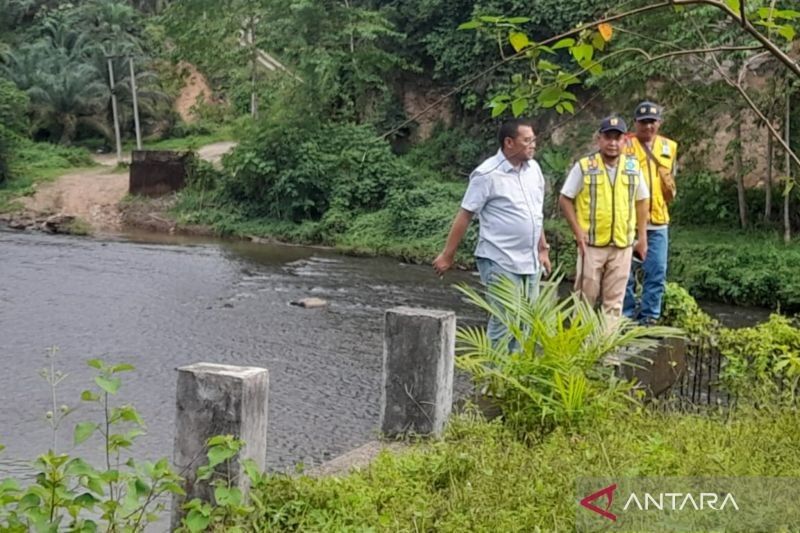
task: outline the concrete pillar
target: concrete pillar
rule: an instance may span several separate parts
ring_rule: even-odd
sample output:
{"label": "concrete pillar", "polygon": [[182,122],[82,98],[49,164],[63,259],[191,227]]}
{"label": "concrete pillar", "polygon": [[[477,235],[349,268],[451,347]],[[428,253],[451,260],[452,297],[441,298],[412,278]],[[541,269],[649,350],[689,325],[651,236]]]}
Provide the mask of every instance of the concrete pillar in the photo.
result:
{"label": "concrete pillar", "polygon": [[183,503],[197,497],[210,501],[213,493],[205,482],[196,482],[197,468],[206,464],[206,442],[213,436],[230,434],[244,441],[245,445],[236,460],[230,466],[238,487],[245,491],[250,487],[240,461],[251,458],[263,471],[266,460],[267,415],[269,378],[267,369],[255,367],[243,367],[205,363],[198,363],[178,368],[176,404],[176,428],[174,446],[174,464],[176,469],[185,479],[186,497],[174,496],[172,503],[172,522],[173,528],[179,524]]}
{"label": "concrete pillar", "polygon": [[453,311],[432,310],[398,307],[387,311],[385,317],[383,366],[384,383],[381,401],[381,431],[389,437],[408,433],[439,436],[442,432],[452,408],[455,337],[456,317]]}

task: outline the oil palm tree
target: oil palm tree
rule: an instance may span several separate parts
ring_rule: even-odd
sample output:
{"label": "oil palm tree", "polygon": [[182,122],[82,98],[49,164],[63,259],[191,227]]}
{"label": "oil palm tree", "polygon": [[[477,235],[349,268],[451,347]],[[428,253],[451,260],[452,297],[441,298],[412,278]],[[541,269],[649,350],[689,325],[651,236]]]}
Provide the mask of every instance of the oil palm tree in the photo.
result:
{"label": "oil palm tree", "polygon": [[493,345],[482,327],[462,327],[457,332],[457,366],[466,371],[494,397],[507,421],[523,433],[549,431],[558,425],[579,426],[594,417],[601,416],[635,399],[630,393],[633,384],[618,378],[613,365],[606,363],[610,356],[625,351],[633,353],[655,347],[661,338],[681,335],[680,330],[666,327],[641,327],[625,319],[618,323],[610,322],[604,313],[597,311],[576,293],[559,300],[557,290],[561,279],[543,285],[538,297],[532,299],[524,288],[504,278],[488,287],[486,296],[466,285],[457,287],[470,302],[502,322],[509,332],[506,337]]}
{"label": "oil palm tree", "polygon": [[80,125],[107,137],[111,136],[104,110],[109,97],[107,86],[102,82],[98,72],[89,64],[67,64],[55,68],[50,72],[42,73],[38,78],[35,86],[28,88],[34,113],[34,125],[52,132],[59,132],[59,143],[70,145]]}

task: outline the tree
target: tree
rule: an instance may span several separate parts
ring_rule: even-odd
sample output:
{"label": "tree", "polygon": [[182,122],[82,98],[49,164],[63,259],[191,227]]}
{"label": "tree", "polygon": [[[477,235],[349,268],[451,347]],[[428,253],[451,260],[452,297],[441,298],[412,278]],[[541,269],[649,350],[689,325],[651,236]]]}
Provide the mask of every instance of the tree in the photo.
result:
{"label": "tree", "polygon": [[[620,75],[658,61],[696,57],[714,70],[714,78],[734,89],[743,102],[767,128],[775,141],[780,144],[795,164],[800,166],[800,159],[756,104],[741,80],[750,64],[758,58],[767,57],[795,77],[800,78],[800,65],[786,52],[796,35],[794,21],[800,18],[800,11],[779,8],[777,0],[746,3],[742,0],[675,0],[666,2],[646,3],[623,13],[609,14],[595,21],[539,42],[532,41],[520,27],[527,19],[516,17],[478,17],[462,25],[461,29],[476,29],[503,35],[510,53],[491,68],[515,61],[524,61],[532,73],[527,75],[518,74],[513,77],[511,90],[496,94],[488,103],[494,117],[508,111],[515,115],[553,108],[559,113],[575,113],[577,98],[570,86],[591,85],[602,76],[607,65],[613,65],[618,58],[633,55],[641,58],[636,66],[624,68]],[[654,52],[643,47],[641,41],[637,45],[607,50],[615,29],[621,29],[621,21],[665,9],[678,9],[684,19],[683,30],[666,43],[671,50]],[[577,70],[565,68],[554,58],[566,51],[577,66]],[[702,45],[689,47],[684,45],[686,34],[696,29]],[[711,44],[699,27],[707,27],[709,19],[713,24],[717,42]],[[740,212],[742,224],[746,223],[743,184],[739,181]],[[730,70],[731,64],[740,66],[738,79]],[[665,45],[664,41],[641,35],[645,39]],[[471,81],[485,75],[485,71],[476,75]],[[744,163],[739,161],[739,175]],[[705,55],[711,58],[711,63],[704,60]],[[702,18],[706,26],[699,25]],[[717,58],[725,54],[729,57]]]}

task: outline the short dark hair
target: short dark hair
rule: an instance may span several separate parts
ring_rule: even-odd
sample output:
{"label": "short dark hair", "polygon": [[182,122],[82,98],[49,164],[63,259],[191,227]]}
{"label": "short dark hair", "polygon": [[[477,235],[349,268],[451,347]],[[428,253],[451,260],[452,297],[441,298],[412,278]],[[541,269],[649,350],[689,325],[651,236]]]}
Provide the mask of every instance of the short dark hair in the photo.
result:
{"label": "short dark hair", "polygon": [[504,146],[504,141],[506,137],[516,138],[519,128],[523,126],[527,126],[533,129],[534,127],[531,121],[521,118],[516,118],[504,121],[499,128],[498,139],[500,147]]}

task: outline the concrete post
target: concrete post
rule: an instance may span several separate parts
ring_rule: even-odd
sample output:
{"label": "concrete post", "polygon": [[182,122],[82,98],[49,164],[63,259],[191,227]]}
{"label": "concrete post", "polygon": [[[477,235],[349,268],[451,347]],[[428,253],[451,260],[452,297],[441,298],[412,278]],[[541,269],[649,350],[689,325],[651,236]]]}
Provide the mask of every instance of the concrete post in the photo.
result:
{"label": "concrete post", "polygon": [[263,471],[266,460],[267,413],[269,377],[267,369],[255,367],[243,367],[205,363],[198,363],[178,368],[176,404],[176,429],[174,445],[174,464],[176,469],[186,480],[184,486],[186,497],[174,496],[172,503],[172,529],[179,525],[183,503],[197,497],[211,502],[212,492],[206,482],[196,482],[197,468],[206,464],[206,442],[213,436],[230,434],[244,441],[245,445],[236,461],[230,465],[238,487],[245,491],[250,487],[240,461],[251,458]]}
{"label": "concrete post", "polygon": [[452,403],[456,317],[453,311],[430,310],[400,307],[387,310],[385,319],[383,366],[383,388],[381,402],[381,431],[389,437],[407,433],[440,436],[451,411]]}

